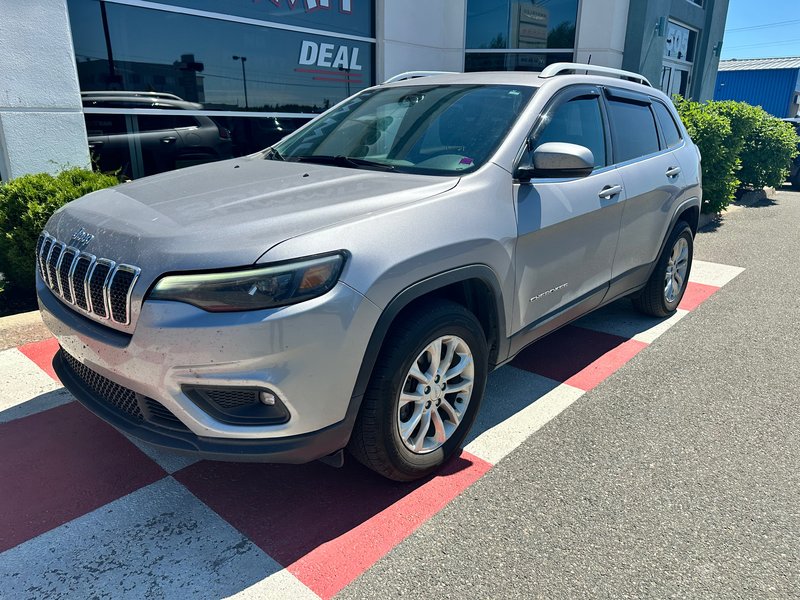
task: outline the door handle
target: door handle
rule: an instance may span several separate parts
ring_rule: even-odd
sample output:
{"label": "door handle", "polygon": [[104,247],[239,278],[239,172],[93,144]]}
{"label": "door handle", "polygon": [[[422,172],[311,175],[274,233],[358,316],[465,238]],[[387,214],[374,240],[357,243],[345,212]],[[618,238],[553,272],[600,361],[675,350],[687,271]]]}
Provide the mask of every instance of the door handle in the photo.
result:
{"label": "door handle", "polygon": [[162,137],[161,140],[164,144],[169,144],[176,141],[177,138],[174,136],[168,136],[166,137]]}
{"label": "door handle", "polygon": [[619,194],[622,190],[622,185],[606,185],[598,194],[598,196],[603,199],[609,199],[615,195]]}
{"label": "door handle", "polygon": [[673,166],[675,167],[670,167],[666,172],[666,176],[670,178],[675,177],[681,172],[681,168],[678,166]]}

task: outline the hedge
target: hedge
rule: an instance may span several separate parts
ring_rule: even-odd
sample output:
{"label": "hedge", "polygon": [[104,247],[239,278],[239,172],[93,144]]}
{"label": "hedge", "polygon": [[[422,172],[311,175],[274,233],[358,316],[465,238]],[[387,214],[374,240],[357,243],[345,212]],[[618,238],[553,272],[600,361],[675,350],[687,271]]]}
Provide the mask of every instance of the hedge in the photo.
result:
{"label": "hedge", "polygon": [[73,168],[61,172],[56,175],[42,174],[25,175],[0,184],[0,275],[0,294],[14,291],[23,294],[33,293],[35,279],[35,248],[38,237],[51,215],[59,208],[69,202],[91,192],[118,184],[118,177],[79,168]]}
{"label": "hedge", "polygon": [[703,184],[703,213],[714,213],[725,209],[733,199],[737,189],[748,188],[757,189],[767,186],[777,187],[785,181],[790,162],[797,153],[798,138],[792,126],[771,115],[759,107],[736,101],[710,101],[702,104],[676,96],[672,99],[690,135],[701,151]]}

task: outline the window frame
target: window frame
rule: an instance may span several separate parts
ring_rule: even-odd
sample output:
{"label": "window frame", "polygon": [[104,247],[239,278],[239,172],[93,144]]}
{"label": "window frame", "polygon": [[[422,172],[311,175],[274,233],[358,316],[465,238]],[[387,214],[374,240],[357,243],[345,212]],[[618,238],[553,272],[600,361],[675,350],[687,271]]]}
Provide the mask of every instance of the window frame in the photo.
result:
{"label": "window frame", "polygon": [[[669,106],[661,100],[657,98],[652,98],[652,100],[651,109],[655,117],[656,124],[663,149],[674,150],[682,147],[685,143],[684,133],[678,121]],[[652,108],[654,104],[659,104],[665,109],[677,131],[679,138],[678,143],[673,146],[669,146],[663,131],[663,126],[656,110]]]}
{"label": "window frame", "polygon": [[[561,106],[572,100],[585,96],[592,96],[597,98],[601,113],[603,128],[606,157],[606,165],[601,167],[595,167],[588,177],[614,168],[614,158],[610,127],[610,122],[603,96],[603,92],[601,86],[593,84],[573,84],[563,87],[554,93],[537,116],[529,129],[513,163],[512,173],[516,173],[517,169],[524,163],[526,154],[531,154],[531,142],[537,129],[545,118],[553,113]],[[535,177],[531,181],[536,182],[574,180],[574,177],[563,178],[541,178]]]}
{"label": "window frame", "polygon": [[617,156],[620,154],[616,137],[613,132],[613,126],[610,130],[614,152],[614,161],[613,166],[617,167],[642,161],[672,150],[666,147],[660,127],[657,116],[652,108],[652,103],[658,99],[640,92],[613,86],[603,86],[603,98],[608,114],[609,124],[611,127],[613,119],[608,104],[612,101],[646,106],[653,120],[656,132],[656,136],[659,148],[655,151],[647,154],[621,161],[617,161]]}

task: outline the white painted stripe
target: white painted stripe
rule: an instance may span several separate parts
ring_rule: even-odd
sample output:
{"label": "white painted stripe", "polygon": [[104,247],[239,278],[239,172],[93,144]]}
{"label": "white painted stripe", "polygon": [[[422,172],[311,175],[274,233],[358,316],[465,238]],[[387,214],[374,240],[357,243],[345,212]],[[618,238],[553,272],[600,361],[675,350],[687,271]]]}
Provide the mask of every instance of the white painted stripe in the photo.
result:
{"label": "white painted stripe", "polygon": [[651,343],[675,324],[686,315],[687,311],[680,309],[672,316],[666,319],[652,317],[641,314],[634,308],[629,300],[623,299],[606,306],[576,321],[574,325],[626,338],[631,338],[646,343]]}
{"label": "white painted stripe", "polygon": [[271,577],[284,571],[280,565],[172,478],[168,477],[19,545],[3,553],[0,562],[0,579],[3,583],[2,596],[10,598],[37,597],[89,598],[110,596],[116,598],[215,598],[230,597],[259,585],[262,597],[277,598],[301,597],[305,588],[299,581],[293,584],[290,572]]}
{"label": "white painted stripe", "polygon": [[492,464],[496,464],[547,423],[567,408],[585,392],[577,388],[513,367],[504,367],[490,376],[485,397],[474,427],[467,439],[466,451]]}
{"label": "white painted stripe", "polygon": [[5,422],[42,411],[70,401],[74,399],[55,381],[37,365],[16,348],[0,351],[0,422]]}
{"label": "white painted stripe", "polygon": [[294,600],[320,600],[318,596],[288,571],[284,569],[268,576],[264,579],[242,591],[228,597],[238,600],[289,599]]}
{"label": "white painted stripe", "polygon": [[721,287],[728,283],[745,270],[740,267],[732,266],[708,262],[697,260],[693,260],[690,276],[690,281],[710,286]]}
{"label": "white painted stripe", "polygon": [[633,339],[649,344],[653,342],[690,312],[679,308],[675,314],[652,327],[633,336]]}

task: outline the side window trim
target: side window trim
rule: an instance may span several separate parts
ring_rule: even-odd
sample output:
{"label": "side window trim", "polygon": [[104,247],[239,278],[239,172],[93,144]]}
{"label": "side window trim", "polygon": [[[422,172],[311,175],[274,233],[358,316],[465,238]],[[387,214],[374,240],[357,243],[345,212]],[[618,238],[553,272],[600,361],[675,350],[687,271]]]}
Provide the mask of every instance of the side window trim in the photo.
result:
{"label": "side window trim", "polygon": [[604,140],[606,155],[606,165],[593,169],[593,174],[612,166],[612,146],[610,130],[610,124],[603,99],[603,95],[599,86],[592,84],[573,84],[559,90],[548,100],[543,109],[536,118],[518,152],[513,166],[512,173],[520,165],[526,152],[528,152],[530,142],[545,118],[564,104],[577,98],[586,97],[596,97],[599,103],[604,131]]}

